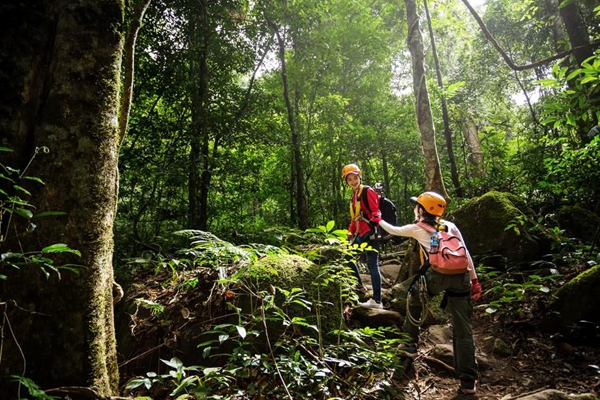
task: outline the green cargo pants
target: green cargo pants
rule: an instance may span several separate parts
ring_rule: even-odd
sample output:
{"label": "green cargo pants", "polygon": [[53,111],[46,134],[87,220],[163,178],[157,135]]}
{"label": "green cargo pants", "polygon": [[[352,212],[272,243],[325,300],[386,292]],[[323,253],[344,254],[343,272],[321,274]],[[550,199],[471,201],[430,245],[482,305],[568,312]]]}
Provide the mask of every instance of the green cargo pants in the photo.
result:
{"label": "green cargo pants", "polygon": [[[464,387],[469,387],[478,378],[478,367],[476,359],[471,320],[473,308],[470,296],[471,283],[468,273],[453,275],[444,275],[436,272],[429,268],[425,274],[428,293],[432,296],[436,295],[443,291],[447,293],[447,303],[445,310],[450,313],[452,320],[452,326],[454,366],[457,375]],[[414,285],[411,293],[409,306],[411,314],[419,320],[422,310],[422,306],[417,292],[418,288]],[[404,331],[411,336],[416,345],[418,341],[419,327],[412,324],[407,317],[404,324]]]}

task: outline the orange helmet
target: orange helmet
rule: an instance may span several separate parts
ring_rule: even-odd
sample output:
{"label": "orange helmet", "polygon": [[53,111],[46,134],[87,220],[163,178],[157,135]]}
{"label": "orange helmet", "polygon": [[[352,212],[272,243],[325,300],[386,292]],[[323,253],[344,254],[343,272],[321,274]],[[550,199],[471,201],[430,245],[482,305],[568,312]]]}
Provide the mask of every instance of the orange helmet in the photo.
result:
{"label": "orange helmet", "polygon": [[435,192],[430,191],[423,193],[417,197],[412,197],[411,200],[413,202],[421,205],[425,211],[433,215],[440,217],[442,216],[445,210],[447,204],[445,198]]}
{"label": "orange helmet", "polygon": [[345,166],[344,166],[342,170],[342,179],[346,180],[347,175],[351,174],[355,174],[361,177],[361,172],[359,167],[355,164],[349,164]]}

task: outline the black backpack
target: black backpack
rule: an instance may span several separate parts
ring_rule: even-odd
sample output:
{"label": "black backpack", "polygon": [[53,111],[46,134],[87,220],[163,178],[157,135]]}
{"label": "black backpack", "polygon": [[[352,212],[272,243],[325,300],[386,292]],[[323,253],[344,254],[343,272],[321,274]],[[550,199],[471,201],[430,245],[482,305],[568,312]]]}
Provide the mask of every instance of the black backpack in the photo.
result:
{"label": "black backpack", "polygon": [[[397,225],[397,217],[398,219],[397,209],[394,203],[389,199],[381,195],[379,205],[379,209],[382,215],[382,219],[389,223],[393,225]],[[384,230],[377,226],[375,229],[375,239],[379,240],[382,243],[387,243],[391,239],[402,239],[389,234]],[[368,210],[371,211],[366,193],[370,186],[364,186],[361,195],[361,201]],[[396,240],[393,241],[396,243]]]}

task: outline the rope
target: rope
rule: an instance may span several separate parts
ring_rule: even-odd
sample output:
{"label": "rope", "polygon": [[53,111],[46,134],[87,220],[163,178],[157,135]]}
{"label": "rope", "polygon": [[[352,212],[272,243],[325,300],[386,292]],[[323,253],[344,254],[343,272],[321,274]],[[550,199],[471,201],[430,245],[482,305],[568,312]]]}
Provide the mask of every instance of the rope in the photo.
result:
{"label": "rope", "polygon": [[418,294],[422,307],[422,311],[420,319],[415,318],[410,311],[410,300],[412,296],[412,289],[409,289],[407,297],[406,308],[406,316],[411,323],[416,326],[419,327],[423,325],[427,317],[427,313],[425,311],[427,307],[428,297],[427,286],[425,276],[419,273],[418,275],[416,283],[418,290]]}

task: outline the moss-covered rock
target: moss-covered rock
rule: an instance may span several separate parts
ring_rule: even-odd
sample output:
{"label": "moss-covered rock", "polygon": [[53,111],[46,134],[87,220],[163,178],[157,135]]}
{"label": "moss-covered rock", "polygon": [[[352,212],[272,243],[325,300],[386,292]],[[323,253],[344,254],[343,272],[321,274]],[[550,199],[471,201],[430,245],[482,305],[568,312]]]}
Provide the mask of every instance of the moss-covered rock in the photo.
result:
{"label": "moss-covered rock", "polygon": [[[292,329],[301,330],[303,334],[315,336],[319,333],[323,339],[327,340],[328,334],[334,330],[345,327],[342,311],[341,297],[342,285],[332,277],[332,270],[336,267],[318,265],[301,256],[286,254],[267,255],[254,263],[242,280],[256,292],[262,291],[273,296],[275,307],[266,309],[265,313],[269,320],[268,328],[271,340],[275,340]],[[287,321],[292,318],[303,318],[310,327],[290,327]],[[260,306],[264,308],[266,303],[258,304],[254,301],[254,305],[244,304],[243,309]],[[283,318],[277,308],[281,308],[288,318]],[[318,327],[318,332],[312,327]]]}
{"label": "moss-covered rock", "polygon": [[540,247],[536,239],[529,234],[529,230],[534,226],[532,219],[534,212],[527,206],[523,200],[509,193],[491,191],[480,197],[472,199],[464,205],[453,212],[448,218],[454,221],[460,228],[468,248],[472,255],[497,255],[505,257],[510,262],[525,262],[540,259]]}
{"label": "moss-covered rock", "polygon": [[568,336],[579,333],[572,329],[581,321],[589,321],[596,324],[600,324],[600,303],[597,299],[597,291],[600,286],[600,264],[583,272],[563,286],[556,292],[554,301],[550,305],[550,309],[554,312],[542,323],[542,328],[547,331],[554,332],[558,332]]}
{"label": "moss-covered rock", "polygon": [[594,232],[595,232],[600,224],[600,218],[594,213],[586,209],[573,205],[567,205],[561,207],[556,211],[555,216],[557,222],[561,229],[565,229],[565,235],[580,239],[589,244],[591,244]]}

